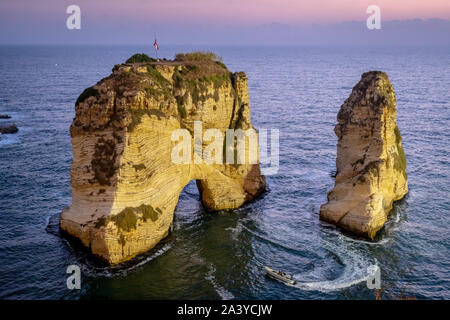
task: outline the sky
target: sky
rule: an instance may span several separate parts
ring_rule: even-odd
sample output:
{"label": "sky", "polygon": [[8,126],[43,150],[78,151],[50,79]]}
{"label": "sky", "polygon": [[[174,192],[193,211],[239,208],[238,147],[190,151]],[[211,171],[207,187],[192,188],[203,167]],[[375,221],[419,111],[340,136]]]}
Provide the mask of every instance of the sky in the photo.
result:
{"label": "sky", "polygon": [[[169,44],[251,44],[260,45],[283,44],[288,45],[319,44],[385,44],[450,45],[450,0],[314,0],[310,1],[290,0],[119,0],[0,0],[0,44],[139,44],[148,42],[156,31],[159,40]],[[67,13],[66,8],[74,3],[81,8],[81,30],[68,30],[66,26]],[[381,30],[368,30],[365,22],[369,15],[366,10],[369,5],[378,5],[381,11]]]}

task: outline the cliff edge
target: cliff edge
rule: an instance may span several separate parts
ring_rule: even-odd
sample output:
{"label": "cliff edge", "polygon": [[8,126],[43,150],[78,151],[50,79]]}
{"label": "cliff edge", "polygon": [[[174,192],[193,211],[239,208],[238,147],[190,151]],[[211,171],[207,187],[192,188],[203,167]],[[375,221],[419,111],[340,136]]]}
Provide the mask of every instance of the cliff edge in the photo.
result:
{"label": "cliff edge", "polygon": [[328,202],[320,207],[320,218],[361,236],[373,238],[378,230],[383,227],[393,206],[393,202],[403,198],[408,191],[406,168],[406,161],[399,129],[396,124],[396,99],[392,84],[384,72],[372,71],[363,74],[359,83],[354,87],[350,96],[341,107],[337,117],[338,123],[334,129],[338,139],[336,167],[337,173],[334,187],[327,195]]}
{"label": "cliff edge", "polygon": [[[120,263],[152,248],[168,234],[180,193],[189,181],[196,180],[203,204],[211,210],[234,209],[254,199],[265,190],[265,178],[261,174],[258,162],[230,163],[226,161],[217,163],[198,156],[198,151],[219,142],[223,155],[217,149],[209,154],[216,158],[225,157],[226,149],[224,142],[219,139],[229,129],[253,130],[250,117],[247,77],[243,72],[232,73],[212,54],[179,54],[174,61],[154,61],[149,59],[129,60],[124,64],[114,66],[112,74],[81,94],[75,105],[76,115],[70,128],[72,140],[73,158],[71,173],[72,203],[60,216],[60,226],[62,230],[79,239],[94,254],[111,264]],[[189,133],[187,146],[193,146],[188,155],[183,148],[176,149],[184,135],[173,136],[174,132]],[[196,137],[199,123],[201,130],[213,129],[214,138],[201,135]],[[183,162],[174,163],[173,154],[181,151]],[[248,143],[244,151],[249,152],[250,148]]]}

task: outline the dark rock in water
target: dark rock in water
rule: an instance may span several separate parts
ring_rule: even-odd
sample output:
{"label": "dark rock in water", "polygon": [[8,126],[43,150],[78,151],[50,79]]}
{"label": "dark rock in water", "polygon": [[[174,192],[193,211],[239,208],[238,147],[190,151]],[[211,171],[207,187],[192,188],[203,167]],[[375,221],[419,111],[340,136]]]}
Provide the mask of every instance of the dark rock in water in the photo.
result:
{"label": "dark rock in water", "polygon": [[14,124],[10,125],[0,125],[0,133],[5,134],[10,134],[17,133],[18,131],[18,129],[16,125]]}
{"label": "dark rock in water", "polygon": [[0,119],[10,119],[11,117],[11,116],[4,114],[0,114]]}

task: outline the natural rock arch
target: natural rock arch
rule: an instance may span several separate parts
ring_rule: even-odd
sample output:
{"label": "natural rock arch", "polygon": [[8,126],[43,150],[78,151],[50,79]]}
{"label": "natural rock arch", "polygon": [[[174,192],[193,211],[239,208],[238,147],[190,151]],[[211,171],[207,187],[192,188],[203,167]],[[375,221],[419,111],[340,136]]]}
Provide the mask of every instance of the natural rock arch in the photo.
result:
{"label": "natural rock arch", "polygon": [[201,121],[204,129],[215,128],[224,134],[227,129],[251,129],[247,81],[244,73],[230,73],[223,64],[207,56],[191,61],[187,54],[181,61],[132,63],[114,66],[113,74],[86,90],[76,102],[76,115],[71,127],[73,158],[71,174],[72,196],[72,205],[63,211],[60,218],[61,229],[78,239],[96,255],[112,264],[120,263],[150,249],[166,236],[173,218],[173,213],[181,191],[192,180],[196,180],[203,204],[211,210],[232,209],[252,200],[265,190],[265,178],[260,174],[259,164],[208,164],[202,163],[174,164],[170,155],[177,142],[172,140],[172,133],[179,128],[194,132],[194,121]]}

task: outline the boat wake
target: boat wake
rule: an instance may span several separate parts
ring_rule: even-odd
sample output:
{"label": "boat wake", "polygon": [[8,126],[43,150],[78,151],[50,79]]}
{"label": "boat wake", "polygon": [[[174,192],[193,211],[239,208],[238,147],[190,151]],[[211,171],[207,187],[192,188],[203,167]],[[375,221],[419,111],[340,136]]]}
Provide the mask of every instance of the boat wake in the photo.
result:
{"label": "boat wake", "polygon": [[299,288],[303,290],[312,290],[326,292],[341,290],[358,284],[362,282],[366,282],[368,278],[373,276],[378,269],[377,260],[366,256],[365,251],[359,249],[350,240],[349,244],[347,237],[339,236],[334,239],[324,239],[323,248],[327,250],[330,254],[336,257],[343,266],[343,270],[338,277],[330,280],[304,281],[304,279],[322,279],[327,277],[327,270],[323,267],[316,268],[312,272],[305,274],[299,274],[293,275],[297,282],[295,285],[287,285]]}
{"label": "boat wake", "polygon": [[211,283],[215,290],[223,300],[231,300],[235,298],[233,294],[218,284],[214,276],[214,274],[216,271],[215,267],[211,264],[208,267],[208,271],[206,277],[205,275],[205,280],[209,281]]}

